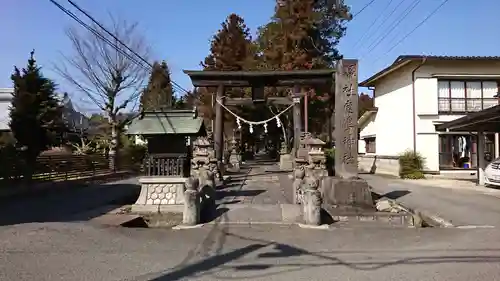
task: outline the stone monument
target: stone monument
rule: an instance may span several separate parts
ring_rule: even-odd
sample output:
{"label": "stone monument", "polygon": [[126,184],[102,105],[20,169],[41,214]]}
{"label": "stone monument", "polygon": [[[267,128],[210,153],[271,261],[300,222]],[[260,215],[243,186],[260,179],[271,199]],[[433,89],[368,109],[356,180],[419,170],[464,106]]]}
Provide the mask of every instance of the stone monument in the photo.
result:
{"label": "stone monument", "polygon": [[357,124],[358,114],[358,64],[357,60],[339,60],[336,65],[335,82],[335,138],[336,142],[335,151],[335,177],[324,177],[322,183],[323,199],[325,204],[335,206],[344,207],[348,209],[355,207],[373,209],[373,201],[370,189],[366,181],[358,177],[358,128]]}

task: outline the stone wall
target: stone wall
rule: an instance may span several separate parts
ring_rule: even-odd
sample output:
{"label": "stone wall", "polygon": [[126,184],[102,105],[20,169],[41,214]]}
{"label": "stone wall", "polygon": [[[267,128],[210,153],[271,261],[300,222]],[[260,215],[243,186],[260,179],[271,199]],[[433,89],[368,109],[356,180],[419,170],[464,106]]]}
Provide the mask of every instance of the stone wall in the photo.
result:
{"label": "stone wall", "polygon": [[399,157],[395,156],[386,156],[364,155],[358,155],[358,168],[360,172],[365,173],[383,174],[397,176],[399,177]]}

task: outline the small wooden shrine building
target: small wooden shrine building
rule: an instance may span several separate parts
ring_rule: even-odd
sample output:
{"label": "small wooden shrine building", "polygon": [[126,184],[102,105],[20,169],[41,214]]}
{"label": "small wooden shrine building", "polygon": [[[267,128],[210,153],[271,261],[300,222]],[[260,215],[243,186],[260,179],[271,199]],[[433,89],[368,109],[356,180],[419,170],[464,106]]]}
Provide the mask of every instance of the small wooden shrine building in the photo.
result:
{"label": "small wooden shrine building", "polygon": [[197,116],[196,110],[182,110],[166,109],[159,111],[148,111],[143,113],[137,118],[132,121],[127,130],[127,135],[141,135],[147,142],[147,153],[144,163],[144,174],[138,179],[142,186],[140,195],[133,208],[135,212],[152,212],[167,208],[174,210],[182,208],[183,199],[184,183],[190,175],[192,148],[192,143],[197,136],[206,136],[206,131],[202,118]]}

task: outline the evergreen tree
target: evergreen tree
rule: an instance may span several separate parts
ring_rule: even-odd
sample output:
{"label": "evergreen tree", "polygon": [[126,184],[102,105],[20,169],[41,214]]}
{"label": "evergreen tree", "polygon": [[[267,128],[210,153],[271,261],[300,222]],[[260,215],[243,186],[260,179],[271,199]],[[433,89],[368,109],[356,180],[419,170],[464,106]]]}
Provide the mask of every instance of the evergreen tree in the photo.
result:
{"label": "evergreen tree", "polygon": [[274,15],[269,23],[259,29],[259,35],[258,42],[266,65],[273,68],[286,69],[300,69],[323,68],[332,67],[335,60],[341,57],[336,47],[340,39],[345,33],[345,19],[341,19],[333,6],[329,0],[289,0],[285,1],[277,1]]}
{"label": "evergreen tree", "polygon": [[[334,61],[342,57],[336,48],[340,39],[345,33],[345,20],[340,17],[341,13],[348,12],[347,6],[340,7],[342,11],[338,11],[331,0],[277,0],[274,14],[270,22],[260,28],[256,42],[260,59],[260,67],[266,69],[279,69],[283,70],[304,69],[318,69],[334,67]],[[330,98],[330,89],[324,89],[317,87],[307,91],[308,98],[309,130],[318,133],[323,130],[321,125],[325,119],[332,111],[333,104]],[[279,89],[275,94],[284,95],[284,89]]]}
{"label": "evergreen tree", "polygon": [[9,125],[18,146],[24,153],[27,162],[32,168],[39,154],[52,146],[60,144],[61,139],[57,139],[65,129],[62,114],[62,108],[55,92],[56,86],[52,80],[44,77],[39,66],[37,66],[34,56],[34,51],[32,51],[26,68],[20,69],[15,67],[14,72],[11,76],[13,83],[14,89],[12,101],[10,109],[10,121]]}
{"label": "evergreen tree", "polygon": [[[256,62],[255,45],[252,40],[249,29],[246,25],[243,18],[235,14],[230,14],[221,25],[221,29],[213,36],[210,47],[210,53],[201,64],[204,70],[231,71],[242,71],[254,68]],[[214,92],[210,89],[198,89],[196,92],[199,113],[206,119],[212,119],[215,115],[213,109],[211,96]],[[250,93],[240,88],[226,88],[225,95],[228,97],[241,97]],[[236,124],[233,116],[229,114],[225,114],[225,121],[227,124],[226,129]],[[240,108],[233,108],[234,113],[241,114]]]}
{"label": "evergreen tree", "polygon": [[210,53],[201,64],[205,70],[213,70],[232,71],[245,70],[251,67],[255,59],[253,51],[253,46],[249,28],[245,24],[243,18],[235,14],[230,14],[222,24],[222,28],[214,36],[211,43]]}
{"label": "evergreen tree", "polygon": [[141,110],[149,111],[150,110],[159,110],[163,108],[171,108],[174,102],[173,97],[173,90],[170,77],[170,72],[168,66],[165,61],[161,62],[162,63],[155,62],[152,69],[147,87],[143,91],[140,101]]}

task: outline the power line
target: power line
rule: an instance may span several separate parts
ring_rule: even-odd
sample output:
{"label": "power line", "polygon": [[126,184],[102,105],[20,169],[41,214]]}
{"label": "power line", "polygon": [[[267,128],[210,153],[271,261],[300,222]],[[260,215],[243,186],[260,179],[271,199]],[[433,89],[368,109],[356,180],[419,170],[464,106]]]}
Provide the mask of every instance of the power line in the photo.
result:
{"label": "power line", "polygon": [[[384,17],[380,16],[376,16],[376,17],[373,21],[369,26],[369,27],[366,31],[360,38],[353,46],[353,48],[356,48],[359,43],[369,34],[375,24],[382,18]],[[387,5],[383,8],[384,11],[391,5],[394,0],[390,0]]]}
{"label": "power line", "polygon": [[[419,28],[428,20],[440,10],[449,0],[444,0],[441,4],[434,9],[431,13],[418,24],[409,32],[394,45],[383,55],[385,55],[389,53],[399,45],[405,40]],[[379,60],[382,56],[381,56],[375,60],[375,62]]]}
{"label": "power line", "polygon": [[112,47],[123,55],[127,57],[127,59],[134,61],[134,63],[138,64],[143,67],[144,67],[142,64],[125,52],[118,47],[117,45],[106,38],[96,30],[81,20],[73,13],[65,8],[54,0],[48,0],[51,2],[55,5],[66,14],[69,16],[97,37]]}
{"label": "power line", "polygon": [[[53,4],[62,11],[86,29],[99,39],[103,41],[132,62],[146,70],[151,71],[153,66],[146,60],[140,56],[137,56],[136,52],[131,52],[135,53],[138,58],[147,63],[147,66],[144,65],[138,60],[120,48],[117,44],[112,42],[107,38],[105,37],[95,29],[84,22],[73,13],[54,0],[48,0]],[[183,88],[174,81],[171,80],[172,84],[172,88],[175,90],[182,91],[188,93],[188,91]],[[131,49],[125,44],[115,36],[107,30],[104,30],[109,34],[117,41],[131,51]],[[94,97],[89,97],[95,102],[97,102]],[[101,24],[96,23],[99,27],[103,28]]]}
{"label": "power line", "polygon": [[[392,11],[385,17],[384,16],[384,20],[375,28],[375,30],[379,30],[390,18],[396,11],[406,0],[401,0],[398,5],[396,5]],[[370,41],[371,38],[372,40],[373,35],[377,33],[376,32],[372,32],[365,41],[366,42]],[[363,44],[359,47],[361,48],[363,45]]]}
{"label": "power line", "polygon": [[373,3],[377,0],[371,0],[371,1],[367,3],[364,7],[355,14],[353,15],[353,19],[354,18],[360,14]]}
{"label": "power line", "polygon": [[402,15],[393,22],[386,30],[386,31],[385,35],[381,36],[378,41],[377,41],[369,46],[369,50],[361,57],[365,57],[367,55],[377,47],[388,35],[392,33],[401,22],[406,19],[409,14],[415,9],[422,0],[415,0],[405,11]]}
{"label": "power line", "polygon": [[[87,17],[94,23],[98,26],[108,34],[113,37],[116,41],[122,45],[133,54],[142,61],[148,65],[153,69],[153,65],[150,63],[143,57],[129,47],[124,43],[115,35],[107,29],[99,22],[86,11],[84,10],[71,0],[67,0],[68,2]],[[181,86],[175,82],[176,81],[171,80],[172,84],[186,93],[190,92],[186,90]]]}
{"label": "power line", "polygon": [[[67,15],[73,19],[90,32],[99,39],[103,41],[131,61],[135,63],[139,66],[144,68],[145,66],[143,65],[138,61],[122,50],[115,44],[108,39],[106,38],[96,30],[90,26],[88,25],[80,19],[73,13],[65,8],[54,0],[48,0],[52,3]],[[99,105],[100,102],[94,97],[92,95],[88,95],[88,96],[95,104]]]}

